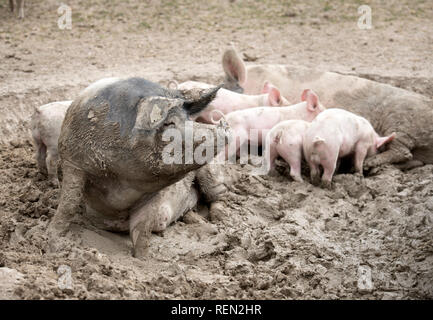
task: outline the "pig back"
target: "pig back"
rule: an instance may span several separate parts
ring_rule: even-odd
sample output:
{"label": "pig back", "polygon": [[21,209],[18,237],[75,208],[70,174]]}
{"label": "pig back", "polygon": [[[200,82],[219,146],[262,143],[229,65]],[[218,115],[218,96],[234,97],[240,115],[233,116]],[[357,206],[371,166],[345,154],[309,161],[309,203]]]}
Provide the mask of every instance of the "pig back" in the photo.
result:
{"label": "pig back", "polygon": [[411,150],[422,147],[433,146],[433,112],[432,101],[426,97],[398,88],[368,80],[366,80],[365,85],[354,90],[340,90],[336,92],[332,98],[332,102],[335,107],[341,108],[350,111],[367,119],[372,125],[379,135],[387,135],[393,132],[397,132],[397,138]]}
{"label": "pig back", "polygon": [[143,160],[139,157],[140,153],[147,152],[142,148],[138,151],[136,143],[137,138],[142,140],[141,146],[152,146],[155,131],[142,131],[139,135],[133,130],[137,116],[137,106],[142,99],[155,96],[172,98],[177,97],[175,93],[147,80],[139,78],[132,78],[123,80],[118,80],[101,87],[83,91],[78,98],[74,100],[67,112],[63,123],[59,140],[59,151],[61,159],[69,161],[85,171],[97,174],[101,172],[106,174],[119,165],[137,169],[138,163]]}

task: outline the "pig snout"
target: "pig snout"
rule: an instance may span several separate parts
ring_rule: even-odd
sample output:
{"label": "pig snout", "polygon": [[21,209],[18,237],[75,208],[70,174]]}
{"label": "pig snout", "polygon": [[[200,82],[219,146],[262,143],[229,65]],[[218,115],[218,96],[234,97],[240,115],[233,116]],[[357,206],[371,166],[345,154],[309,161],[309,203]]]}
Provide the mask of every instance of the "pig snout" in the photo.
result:
{"label": "pig snout", "polygon": [[[210,125],[193,122],[194,136],[194,155],[201,150],[206,150],[206,158],[208,162],[222,150],[224,149],[226,145],[229,140],[231,135],[230,131],[227,126],[221,125]],[[213,153],[211,154],[207,154],[208,151]]]}
{"label": "pig snout", "polygon": [[171,207],[167,204],[162,204],[158,210],[159,216],[156,218],[155,225],[152,231],[157,232],[161,232],[165,230],[171,222],[171,220],[173,216],[173,211]]}

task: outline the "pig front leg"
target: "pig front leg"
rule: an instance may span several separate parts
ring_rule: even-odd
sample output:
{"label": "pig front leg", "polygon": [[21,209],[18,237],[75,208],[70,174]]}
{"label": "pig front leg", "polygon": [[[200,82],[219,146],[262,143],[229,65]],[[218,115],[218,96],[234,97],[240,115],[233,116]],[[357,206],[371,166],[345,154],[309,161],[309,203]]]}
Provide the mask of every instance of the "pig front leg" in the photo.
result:
{"label": "pig front leg", "polygon": [[269,174],[275,169],[275,160],[278,156],[278,153],[274,143],[267,143],[265,151],[265,153],[263,161],[263,168],[266,173]]}
{"label": "pig front leg", "polygon": [[47,157],[47,150],[46,146],[42,143],[37,143],[39,144],[35,144],[36,150],[36,159],[39,172],[43,174],[48,174],[47,169],[46,159]]}
{"label": "pig front leg", "polygon": [[69,230],[72,223],[80,212],[83,201],[83,194],[86,178],[85,173],[81,170],[67,163],[63,163],[62,168],[63,177],[62,184],[61,195],[56,214],[53,217],[48,229],[48,234],[53,237],[66,235]]}
{"label": "pig front leg", "polygon": [[157,224],[157,217],[160,213],[161,215],[160,219],[164,219],[169,212],[156,212],[156,208],[152,206],[152,202],[157,198],[157,194],[154,198],[150,199],[150,203],[146,204],[145,203],[139,206],[131,213],[130,218],[130,223],[129,227],[130,231],[130,236],[132,241],[133,247],[133,256],[137,258],[141,258],[145,256],[147,252],[152,230],[154,229]]}
{"label": "pig front leg", "polygon": [[32,133],[33,143],[36,150],[36,160],[39,172],[43,174],[47,174],[46,158],[47,156],[47,149],[46,145],[42,141],[40,132],[38,128],[37,121],[38,118],[34,116],[32,119]]}
{"label": "pig front leg", "polygon": [[193,181],[195,177],[195,173],[191,172],[181,180],[165,188],[149,199],[146,197],[141,200],[130,213],[130,235],[133,245],[133,256],[139,258],[143,258],[146,254],[148,249],[150,237],[152,232],[162,232],[173,222],[177,220],[196,205],[198,200],[198,194],[193,185]]}
{"label": "pig front leg", "polygon": [[220,165],[212,164],[208,164],[197,170],[196,175],[196,179],[199,185],[200,190],[204,195],[207,202],[213,202],[221,199],[222,196],[226,193],[227,189],[225,182],[225,176],[223,172],[223,167]]}
{"label": "pig front leg", "polygon": [[[413,143],[410,143],[411,139],[407,141],[405,139],[404,143],[398,138],[390,143],[390,148],[386,151],[375,155],[366,159],[364,163],[364,169],[370,169],[381,165],[399,163],[412,160],[413,156],[410,150],[413,146]],[[399,137],[398,133],[396,137]]]}
{"label": "pig front leg", "polygon": [[58,156],[57,152],[53,152],[52,150],[48,150],[46,158],[46,165],[48,177],[49,180],[56,186],[58,185],[57,174],[57,168]]}

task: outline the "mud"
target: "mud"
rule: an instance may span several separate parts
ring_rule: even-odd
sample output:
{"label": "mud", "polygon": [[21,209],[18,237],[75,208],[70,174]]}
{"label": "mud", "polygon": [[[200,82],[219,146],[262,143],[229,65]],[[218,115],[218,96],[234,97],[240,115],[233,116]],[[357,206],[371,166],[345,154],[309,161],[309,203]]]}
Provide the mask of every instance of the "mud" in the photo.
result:
{"label": "mud", "polygon": [[[14,292],[19,298],[31,299],[46,298],[235,298],[332,298],[433,298],[433,258],[433,165],[402,172],[391,166],[381,168],[376,174],[361,181],[349,174],[335,175],[335,189],[331,191],[318,188],[306,183],[292,182],[287,173],[274,177],[250,176],[248,166],[238,168],[240,176],[223,201],[214,203],[209,210],[205,205],[195,210],[207,219],[180,221],[171,226],[162,234],[152,236],[148,256],[144,261],[131,257],[131,244],[128,236],[80,227],[77,231],[81,236],[79,243],[67,242],[60,252],[51,253],[45,230],[57,206],[59,191],[47,183],[37,171],[33,158],[33,149],[27,142],[21,145],[5,147],[1,153],[1,189],[0,203],[2,212],[0,233],[2,266],[17,270],[25,275],[23,282]],[[59,290],[57,268],[62,265],[70,266],[74,289]],[[362,267],[371,270],[372,286],[366,289],[358,283]]]}
{"label": "mud", "polygon": [[[31,1],[24,21],[20,23],[8,13],[6,3],[0,7],[0,204],[0,278],[9,275],[10,283],[0,287],[0,295],[24,299],[228,299],[232,298],[277,299],[433,299],[433,164],[402,172],[392,165],[376,168],[363,180],[350,174],[336,174],[334,190],[324,190],[306,183],[292,182],[286,165],[277,160],[279,174],[272,176],[250,176],[250,165],[229,166],[225,172],[229,190],[224,199],[209,206],[202,202],[182,219],[169,227],[162,233],[152,235],[146,259],[141,260],[131,257],[132,246],[128,235],[103,231],[85,226],[75,226],[76,239],[58,241],[60,250],[54,252],[45,232],[58,204],[59,190],[38,173],[28,126],[33,107],[53,101],[70,99],[91,82],[107,76],[141,76],[164,83],[169,80],[199,80],[219,84],[223,74],[220,65],[221,54],[233,41],[239,51],[257,59],[256,63],[289,63],[296,61],[305,66],[345,73],[355,73],[432,96],[431,36],[433,8],[425,1],[410,7],[405,1],[387,4],[391,11],[372,0],[375,28],[367,32],[356,29],[358,2],[330,9],[315,1],[285,3],[273,0],[267,7],[255,2],[212,1],[201,4],[179,1],[156,4],[151,1],[137,5],[134,0],[118,3],[115,9],[107,9],[104,1],[72,1],[74,27],[66,34],[56,28],[57,1],[49,0],[37,5]],[[342,29],[348,30],[345,36],[337,36]],[[69,278],[71,286],[61,285]]]}

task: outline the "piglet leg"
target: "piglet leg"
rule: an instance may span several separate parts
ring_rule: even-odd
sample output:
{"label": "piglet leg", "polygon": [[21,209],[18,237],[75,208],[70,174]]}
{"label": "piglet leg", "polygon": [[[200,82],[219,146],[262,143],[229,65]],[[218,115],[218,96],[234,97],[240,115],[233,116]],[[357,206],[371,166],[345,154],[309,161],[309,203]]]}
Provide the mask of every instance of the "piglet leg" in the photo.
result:
{"label": "piglet leg", "polygon": [[318,185],[320,180],[320,170],[319,165],[315,164],[316,163],[309,162],[310,172],[310,179],[312,184],[314,185]]}
{"label": "piglet leg", "polygon": [[301,170],[302,150],[302,146],[299,147],[301,148],[291,150],[287,150],[283,147],[279,148],[279,153],[288,164],[289,164],[290,168],[290,175],[293,179],[295,181],[299,182],[303,182],[303,180],[301,174]]}
{"label": "piglet leg", "polygon": [[57,163],[58,155],[53,153],[51,150],[48,150],[46,160],[47,174],[48,172],[48,178],[53,184],[57,186]]}
{"label": "piglet leg", "polygon": [[325,188],[330,189],[332,185],[332,178],[334,174],[335,171],[338,158],[338,152],[337,154],[331,158],[327,158],[322,164],[324,171],[322,177],[322,186]]}
{"label": "piglet leg", "polygon": [[265,174],[269,174],[275,167],[275,160],[278,156],[278,153],[276,148],[274,144],[267,141],[266,144],[265,150],[265,154],[263,158],[263,173]]}
{"label": "piglet leg", "polygon": [[358,144],[355,151],[354,160],[354,164],[356,173],[362,176],[363,176],[363,164],[367,154],[367,146],[366,146],[359,144]]}
{"label": "piglet leg", "polygon": [[37,142],[39,143],[35,143],[36,151],[36,157],[38,169],[42,174],[48,174],[47,169],[46,159],[47,155],[47,149],[45,145],[41,142]]}

